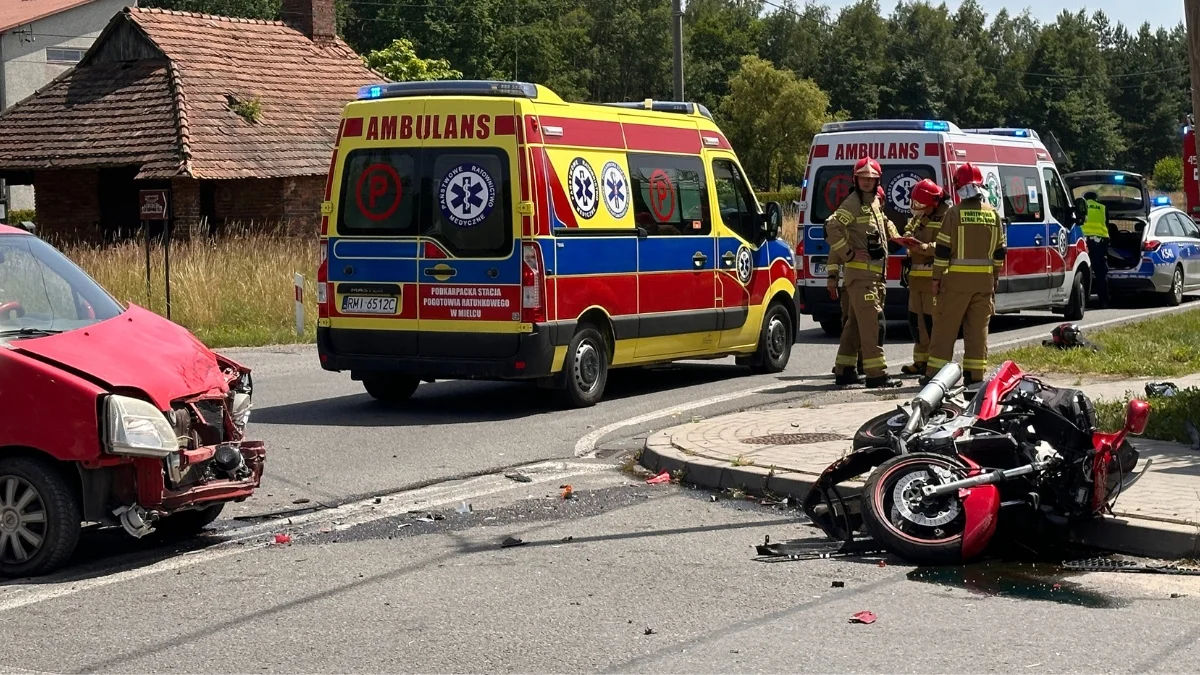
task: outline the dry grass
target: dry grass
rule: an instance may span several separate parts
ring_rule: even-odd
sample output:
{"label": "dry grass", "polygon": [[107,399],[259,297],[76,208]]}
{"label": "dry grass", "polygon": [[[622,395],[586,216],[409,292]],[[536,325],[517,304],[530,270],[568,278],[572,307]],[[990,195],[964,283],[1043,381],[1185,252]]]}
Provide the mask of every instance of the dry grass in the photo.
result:
{"label": "dry grass", "polygon": [[[170,252],[172,320],[191,330],[201,341],[214,348],[305,342],[315,340],[315,276],[318,254],[316,237],[287,237],[270,234],[236,234],[215,240],[173,241]],[[122,303],[134,303],[166,316],[163,247],[151,248],[151,294],[147,301],[145,244],[129,243],[103,247],[67,246],[61,249]],[[305,331],[303,338],[295,334],[293,272],[304,275]]]}

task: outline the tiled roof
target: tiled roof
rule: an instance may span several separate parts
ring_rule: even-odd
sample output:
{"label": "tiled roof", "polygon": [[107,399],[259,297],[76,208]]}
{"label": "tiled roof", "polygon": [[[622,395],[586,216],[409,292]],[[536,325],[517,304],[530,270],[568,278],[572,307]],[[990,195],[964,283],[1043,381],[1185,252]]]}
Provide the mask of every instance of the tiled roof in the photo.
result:
{"label": "tiled roof", "polygon": [[16,170],[143,164],[143,171],[171,175],[178,173],[181,158],[169,81],[169,64],[161,61],[139,61],[131,67],[116,63],[103,63],[73,69],[31,98],[7,111],[0,119],[0,168]]}
{"label": "tiled roof", "polygon": [[[109,25],[80,66],[0,116],[0,169],[48,168],[69,161],[77,165],[89,153],[90,138],[128,138],[127,145],[105,149],[104,159],[146,157],[140,177],[188,175],[198,178],[279,177],[326,174],[341,111],[363,84],[380,80],[340,38],[320,45],[286,24],[144,8],[125,8]],[[119,33],[114,28],[122,21],[132,21],[170,62],[150,72],[138,61],[145,78],[116,87],[111,66],[91,62],[107,37]],[[175,149],[174,166],[165,168],[160,147],[146,148],[137,129],[148,123],[149,135],[159,140],[163,99],[170,100]],[[111,107],[91,108],[66,94],[66,88],[105,88]],[[231,109],[231,100],[258,101],[262,114],[257,122],[248,121]],[[24,133],[38,146],[53,148],[51,153],[28,154],[17,137]],[[17,156],[44,158],[40,167],[16,165]],[[78,119],[78,125],[68,131],[57,119]],[[152,95],[147,89],[152,80],[158,88]]]}
{"label": "tiled roof", "polygon": [[84,4],[87,4],[95,0],[1,0],[0,5],[0,34],[12,29]]}

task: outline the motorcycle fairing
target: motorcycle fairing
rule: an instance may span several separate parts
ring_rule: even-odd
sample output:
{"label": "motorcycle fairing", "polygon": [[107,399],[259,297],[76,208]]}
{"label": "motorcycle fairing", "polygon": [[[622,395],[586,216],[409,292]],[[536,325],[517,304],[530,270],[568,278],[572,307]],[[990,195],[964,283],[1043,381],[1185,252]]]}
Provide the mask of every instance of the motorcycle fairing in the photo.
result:
{"label": "motorcycle fairing", "polygon": [[802,507],[806,516],[830,538],[851,543],[855,532],[861,529],[863,523],[857,495],[845,496],[837,489],[837,485],[857,476],[867,473],[895,456],[896,452],[890,448],[875,446],[854,451],[827,467],[817,479],[803,500]]}
{"label": "motorcycle fairing", "polygon": [[[996,530],[1000,505],[1000,490],[994,485],[981,485],[959,490],[959,496],[965,518],[962,543],[962,560],[967,561],[981,553],[990,541]],[[978,475],[982,470],[980,466],[965,456],[959,456],[958,459],[969,466],[968,476]]]}

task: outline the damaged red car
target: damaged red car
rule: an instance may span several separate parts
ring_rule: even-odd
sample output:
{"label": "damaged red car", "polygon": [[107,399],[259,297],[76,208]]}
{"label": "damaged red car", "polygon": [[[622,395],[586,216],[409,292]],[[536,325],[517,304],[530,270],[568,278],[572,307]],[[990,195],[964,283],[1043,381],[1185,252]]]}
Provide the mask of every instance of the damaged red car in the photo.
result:
{"label": "damaged red car", "polygon": [[120,526],[137,538],[156,530],[173,535],[194,534],[216,519],[226,503],[246,500],[260,484],[266,455],[263,443],[243,438],[251,406],[252,383],[249,369],[211,351],[185,329],[143,308],[122,306],[94,280],[51,245],[23,230],[0,225],[0,576],[42,575],[61,566],[72,556],[84,524]]}

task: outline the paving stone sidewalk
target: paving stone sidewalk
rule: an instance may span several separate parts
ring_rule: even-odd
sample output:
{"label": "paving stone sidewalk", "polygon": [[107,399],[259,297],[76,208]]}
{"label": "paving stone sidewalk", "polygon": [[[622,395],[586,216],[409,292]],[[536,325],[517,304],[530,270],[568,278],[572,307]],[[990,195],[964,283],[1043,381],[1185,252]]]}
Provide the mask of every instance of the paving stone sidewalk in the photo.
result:
{"label": "paving stone sidewalk", "polygon": [[[639,462],[654,473],[683,471],[683,481],[718,490],[737,488],[753,494],[769,494],[801,498],[827,466],[849,451],[854,432],[868,419],[903,404],[912,397],[907,393],[894,400],[857,402],[748,411],[688,423],[663,430],[648,437]],[[1175,558],[1200,556],[1200,453],[1178,444],[1135,438],[1134,442],[1143,459],[1153,459],[1150,470],[1125,494],[1119,496],[1113,516],[1080,529],[1078,541],[1134,555]],[[1080,387],[1094,398],[1118,398],[1127,388],[1140,393],[1145,381],[1108,381]],[[1193,383],[1191,377],[1173,380],[1182,387]],[[1070,386],[1073,382],[1046,378],[1049,383]]]}

